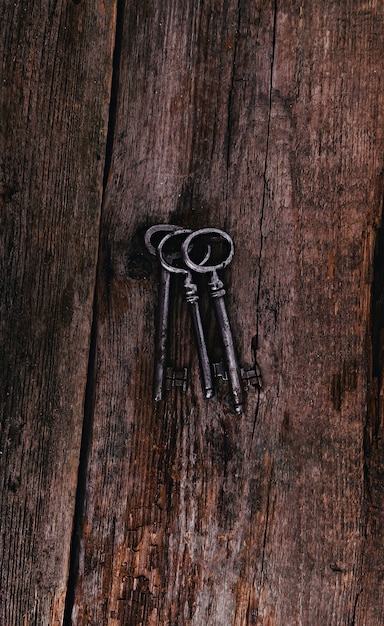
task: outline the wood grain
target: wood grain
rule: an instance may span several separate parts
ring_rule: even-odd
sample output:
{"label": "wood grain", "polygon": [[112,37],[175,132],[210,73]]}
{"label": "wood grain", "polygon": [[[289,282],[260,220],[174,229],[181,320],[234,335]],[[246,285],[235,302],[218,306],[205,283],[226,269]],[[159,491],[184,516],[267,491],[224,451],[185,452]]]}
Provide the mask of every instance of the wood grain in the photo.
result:
{"label": "wood grain", "polygon": [[[239,625],[358,624],[380,624],[383,605],[381,592],[374,609],[368,606],[379,581],[369,558],[364,449],[369,377],[370,298],[375,231],[381,220],[382,96],[381,72],[383,11],[376,2],[315,3],[231,2],[172,3],[165,0],[155,5],[135,2],[125,5],[115,138],[102,222],[102,259],[98,279],[97,344],[94,409],[78,580],[73,616],[73,624]],[[142,234],[149,224],[168,221],[190,227],[209,225],[227,228],[236,242],[235,260],[224,276],[229,287],[228,307],[241,362],[252,363],[251,341],[254,337],[265,386],[261,396],[249,393],[246,414],[239,420],[232,414],[223,388],[209,404],[202,399],[188,317],[176,291],[173,297],[170,363],[191,368],[191,387],[185,395],[172,390],[164,403],[155,406],[151,398],[156,282],[142,245]],[[217,350],[209,310],[205,320],[212,352]]]}
{"label": "wood grain", "polygon": [[[97,347],[94,410],[89,455],[86,501],[73,624],[182,624],[291,626],[298,624],[381,624],[382,593],[372,609],[372,594],[379,582],[367,528],[364,436],[367,420],[367,388],[370,376],[369,356],[370,300],[375,231],[381,220],[382,94],[381,74],[383,10],[375,3],[289,3],[202,2],[182,6],[166,1],[155,4],[133,3],[125,6],[115,139],[102,222],[102,260],[98,277]],[[246,414],[239,420],[232,413],[223,388],[209,404],[202,397],[187,314],[176,291],[173,300],[170,362],[191,367],[191,387],[185,395],[172,390],[164,403],[155,405],[151,399],[156,282],[141,242],[145,226],[157,222],[176,222],[186,226],[209,225],[227,228],[236,241],[236,257],[225,277],[229,286],[228,307],[241,362],[252,362],[251,340],[255,337],[264,383],[262,395],[249,394]],[[217,350],[209,312],[205,311],[211,351]]]}
{"label": "wood grain", "polygon": [[0,204],[1,235],[0,310],[1,327],[0,536],[0,622],[2,626],[57,625],[62,623],[68,572],[87,373],[107,127],[112,69],[115,11],[114,2],[35,2],[31,1],[1,3],[0,14],[2,48]]}
{"label": "wood grain", "polygon": [[[313,626],[381,626],[384,607],[382,584],[383,541],[382,450],[383,407],[384,247],[382,220],[384,8],[376,0],[316,1],[241,0],[178,2],[50,2],[43,7],[32,1],[7,4],[0,9],[3,39],[1,116],[2,148],[0,203],[1,235],[1,395],[0,624],[81,626]],[[207,403],[202,394],[192,331],[179,283],[173,284],[169,365],[190,369],[188,392],[172,389],[162,403],[151,399],[158,272],[142,241],[146,227],[157,222],[170,222],[193,228],[208,225],[226,229],[235,240],[235,259],[223,274],[236,347],[242,366],[249,367],[255,354],[263,376],[262,392],[248,391],[245,415],[235,416],[225,383],[219,383],[216,397]],[[217,361],[222,354],[211,308],[205,295],[202,304],[210,354]],[[70,577],[69,563],[76,490],[77,506]],[[117,32],[111,104],[112,52]],[[108,117],[110,133],[104,170]],[[82,460],[77,484],[82,429]]]}

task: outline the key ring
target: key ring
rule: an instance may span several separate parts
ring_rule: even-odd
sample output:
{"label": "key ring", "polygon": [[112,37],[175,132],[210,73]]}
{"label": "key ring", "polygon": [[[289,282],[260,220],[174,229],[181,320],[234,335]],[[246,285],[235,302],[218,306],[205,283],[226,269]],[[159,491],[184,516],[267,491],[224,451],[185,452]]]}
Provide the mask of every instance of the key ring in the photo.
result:
{"label": "key ring", "polygon": [[[232,238],[225,232],[220,229],[214,228],[203,228],[193,232],[187,237],[182,245],[182,251],[183,259],[187,267],[196,272],[201,273],[210,273],[215,274],[218,270],[223,269],[229,265],[232,260],[234,253],[234,246]],[[229,252],[227,257],[220,263],[212,265],[205,265],[205,263],[208,259],[203,260],[199,263],[196,263],[191,259],[190,254],[193,242],[199,237],[204,236],[205,235],[217,235],[229,244]]]}
{"label": "key ring", "polygon": [[[161,264],[168,272],[187,275],[189,273],[188,269],[180,267],[175,266],[168,262],[166,258],[165,253],[164,247],[168,241],[177,236],[181,236],[186,235],[192,233],[191,229],[183,229],[179,228],[179,229],[164,236],[160,242],[157,249],[157,253]],[[180,254],[174,252],[171,256],[171,260],[182,259],[181,245],[180,247]]]}
{"label": "key ring", "polygon": [[[158,246],[157,253],[162,267],[169,272],[177,274],[189,275],[190,273],[189,269],[175,266],[167,261],[164,248],[167,243],[172,239],[179,236],[189,235],[194,232],[190,229],[183,229],[179,227],[175,227],[173,231],[163,237]],[[207,250],[201,262],[203,264],[211,257],[211,246],[207,245]],[[171,260],[183,259],[181,245],[180,247],[180,253],[175,253],[171,254]]]}
{"label": "key ring", "polygon": [[163,233],[165,234],[175,232],[182,229],[180,226],[169,224],[158,224],[149,228],[146,232],[144,238],[145,244],[149,252],[155,257],[157,253],[157,247],[154,246],[152,242],[153,237],[158,233]]}

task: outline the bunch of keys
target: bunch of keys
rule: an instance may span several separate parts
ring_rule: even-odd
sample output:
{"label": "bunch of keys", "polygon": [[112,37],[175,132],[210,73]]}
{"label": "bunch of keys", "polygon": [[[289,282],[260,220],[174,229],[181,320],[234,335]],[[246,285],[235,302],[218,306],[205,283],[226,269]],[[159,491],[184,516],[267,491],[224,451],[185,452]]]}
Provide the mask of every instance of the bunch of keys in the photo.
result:
{"label": "bunch of keys", "polygon": [[[157,256],[161,267],[158,300],[158,324],[156,336],[154,382],[154,399],[159,402],[163,397],[166,366],[171,274],[178,274],[184,276],[184,294],[189,307],[196,340],[204,394],[206,398],[211,398],[214,393],[211,365],[208,354],[200,312],[198,289],[193,277],[193,273],[210,275],[208,284],[217,323],[219,328],[224,350],[229,383],[236,413],[240,414],[243,410],[243,392],[240,371],[235,352],[233,339],[224,299],[225,291],[223,283],[218,276],[218,272],[228,266],[233,257],[234,251],[233,241],[226,232],[215,228],[205,228],[193,231],[173,225],[158,224],[148,229],[145,235],[145,243],[150,253]],[[215,240],[225,244],[227,254],[218,262],[212,262],[214,256],[211,245]]]}

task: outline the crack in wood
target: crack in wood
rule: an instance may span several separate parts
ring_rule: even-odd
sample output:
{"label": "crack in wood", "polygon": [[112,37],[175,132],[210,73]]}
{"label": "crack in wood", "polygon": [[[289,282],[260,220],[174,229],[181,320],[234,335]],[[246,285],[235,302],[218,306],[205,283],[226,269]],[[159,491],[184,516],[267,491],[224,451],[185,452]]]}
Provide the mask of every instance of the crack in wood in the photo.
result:
{"label": "crack in wood", "polygon": [[117,0],[116,11],[115,45],[114,49],[113,58],[111,89],[108,126],[103,183],[103,188],[105,192],[111,165],[115,135],[118,97],[121,56],[123,34],[124,12],[124,8],[125,4],[124,0]]}
{"label": "crack in wood", "polygon": [[360,597],[362,593],[362,589],[360,589],[356,594],[354,603],[353,608],[352,618],[350,624],[350,626],[358,626],[356,623],[356,614],[358,602]]}
{"label": "crack in wood", "polygon": [[[371,293],[370,345],[371,360],[367,415],[364,430],[364,463],[366,495],[371,506],[375,507],[375,499],[372,493],[374,465],[374,457],[377,449],[382,409],[380,401],[383,382],[384,327],[384,225],[381,220],[381,224],[376,233],[376,239],[374,251]],[[381,207],[381,215],[384,208]]]}
{"label": "crack in wood", "polygon": [[[79,558],[83,527],[83,520],[85,505],[88,462],[92,436],[95,387],[96,383],[97,326],[98,314],[98,303],[97,290],[101,269],[101,230],[99,225],[99,241],[97,253],[97,264],[94,289],[92,323],[89,351],[87,380],[84,404],[84,413],[82,437],[79,462],[77,487],[70,556],[69,570],[63,620],[63,626],[70,626],[72,622],[72,615],[79,569]],[[103,211],[105,192],[111,164],[115,131],[119,72],[121,53],[122,31],[124,16],[124,0],[118,0],[116,6],[115,41],[112,65],[112,75],[108,127],[104,165],[103,190],[100,219]]]}
{"label": "crack in wood", "polygon": [[[274,471],[274,464],[272,460],[270,466],[270,470],[268,480],[268,486],[266,496],[267,499],[265,511],[265,518],[262,542],[260,571],[259,580],[257,586],[260,599],[265,573],[264,569],[265,563],[265,555],[267,544],[267,537],[270,518],[271,494]],[[259,602],[252,608],[252,623],[258,623],[259,613]],[[256,575],[255,574],[252,584],[252,588],[255,588]],[[249,614],[250,605],[247,609]]]}
{"label": "crack in wood", "polygon": [[[259,226],[260,248],[258,263],[258,276],[256,294],[256,334],[253,341],[254,356],[256,364],[256,352],[258,348],[259,338],[259,331],[260,315],[259,310],[260,304],[261,286],[262,266],[261,262],[263,251],[263,227],[265,208],[267,184],[267,171],[269,155],[270,130],[271,124],[272,102],[273,78],[275,58],[277,27],[277,0],[274,0],[273,6],[274,8],[273,19],[272,42],[272,46],[270,67],[269,98],[267,129],[263,177],[263,188]],[[260,400],[260,395],[259,393],[256,407],[252,432],[252,441],[253,439],[258,415]]]}
{"label": "crack in wood", "polygon": [[236,69],[236,62],[238,47],[238,41],[240,29],[241,17],[241,0],[238,0],[237,14],[237,24],[233,49],[232,63],[230,84],[228,96],[227,113],[227,118],[226,141],[227,146],[226,155],[227,183],[230,166],[231,141],[232,131],[232,115]]}
{"label": "crack in wood", "polygon": [[[382,417],[383,409],[380,402],[383,387],[384,343],[384,235],[383,212],[383,197],[381,201],[379,226],[377,230],[372,263],[371,301],[370,322],[370,367],[368,384],[367,411],[363,437],[365,499],[367,504],[366,508],[363,533],[364,539],[362,554],[361,580],[364,581],[369,574],[367,566],[372,558],[372,553],[377,555],[376,539],[374,530],[377,526],[381,517],[382,503],[382,484],[381,477],[383,472],[382,453]],[[358,606],[360,599],[368,594],[369,585],[366,589],[362,587],[356,594],[350,626],[355,626],[359,623]],[[364,603],[368,600],[364,597]]]}

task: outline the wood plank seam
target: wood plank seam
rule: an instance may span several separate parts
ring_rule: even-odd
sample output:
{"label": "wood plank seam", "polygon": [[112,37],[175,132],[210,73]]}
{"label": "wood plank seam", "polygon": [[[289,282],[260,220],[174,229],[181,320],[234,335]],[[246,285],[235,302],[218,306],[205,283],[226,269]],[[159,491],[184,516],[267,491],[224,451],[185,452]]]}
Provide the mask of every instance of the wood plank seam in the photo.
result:
{"label": "wood plank seam", "polygon": [[[63,622],[63,626],[70,626],[72,622],[72,614],[78,574],[78,564],[80,545],[82,533],[82,523],[86,494],[86,483],[89,452],[92,436],[94,401],[96,378],[97,339],[98,285],[98,277],[101,271],[100,267],[101,261],[100,253],[101,245],[101,230],[99,225],[99,242],[97,256],[98,256],[94,289],[92,323],[90,342],[87,381],[84,408],[84,417],[78,474],[78,478],[74,518],[69,570]],[[110,170],[114,142],[119,81],[119,69],[121,57],[122,30],[124,19],[124,0],[118,0],[116,6],[116,16],[113,57],[112,62],[112,72],[108,126],[104,163],[103,184],[103,193],[101,206],[100,225],[103,212],[104,196]]]}

